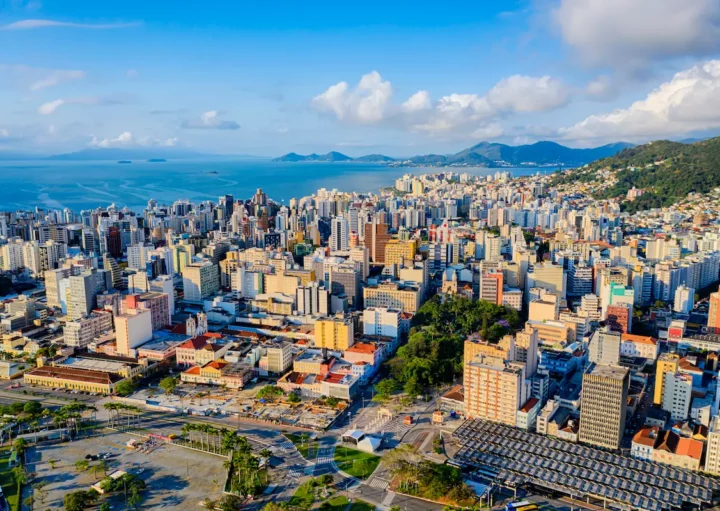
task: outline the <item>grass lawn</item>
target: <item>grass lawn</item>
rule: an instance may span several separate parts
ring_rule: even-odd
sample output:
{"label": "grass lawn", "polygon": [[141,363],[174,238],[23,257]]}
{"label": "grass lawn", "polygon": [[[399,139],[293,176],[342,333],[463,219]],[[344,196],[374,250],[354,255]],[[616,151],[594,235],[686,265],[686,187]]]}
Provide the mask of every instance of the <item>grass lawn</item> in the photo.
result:
{"label": "grass lawn", "polygon": [[0,485],[6,498],[11,510],[19,509],[19,500],[18,489],[9,467],[8,462],[10,455],[10,448],[5,448],[0,450]]}
{"label": "grass lawn", "polygon": [[350,511],[373,511],[375,510],[375,506],[361,500],[356,500],[352,505],[349,510]]}
{"label": "grass lawn", "polygon": [[294,444],[303,458],[310,461],[315,459],[317,455],[317,441],[310,440],[310,436],[306,433],[297,434],[287,433],[284,436]]}
{"label": "grass lawn", "polygon": [[344,511],[349,503],[348,499],[342,495],[338,495],[328,500],[327,502],[331,507],[330,509],[333,511]]}
{"label": "grass lawn", "polygon": [[379,456],[343,446],[338,446],[335,451],[334,460],[340,470],[354,477],[361,479],[365,479],[370,476],[377,467],[381,460]]}
{"label": "grass lawn", "polygon": [[314,489],[310,486],[309,482],[306,482],[297,489],[291,498],[288,503],[291,508],[295,506],[300,507],[306,509],[310,509],[313,505],[315,500],[314,495]]}

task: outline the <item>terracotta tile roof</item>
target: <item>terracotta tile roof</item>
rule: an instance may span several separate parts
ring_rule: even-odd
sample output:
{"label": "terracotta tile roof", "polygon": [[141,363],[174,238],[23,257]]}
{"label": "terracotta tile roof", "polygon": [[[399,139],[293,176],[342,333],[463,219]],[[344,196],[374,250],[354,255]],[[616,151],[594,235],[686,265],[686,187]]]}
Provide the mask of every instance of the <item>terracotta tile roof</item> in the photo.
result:
{"label": "terracotta tile roof", "polygon": [[539,401],[538,399],[533,397],[528,400],[520,409],[521,412],[528,413]]}
{"label": "terracotta tile roof", "polygon": [[677,443],[675,454],[690,457],[697,460],[700,460],[703,450],[703,444],[701,441],[688,438],[679,438],[678,445]]}
{"label": "terracotta tile roof", "polygon": [[346,352],[368,354],[373,354],[379,349],[374,344],[368,343],[357,343],[351,347],[346,350]]}
{"label": "terracotta tile roof", "polygon": [[657,339],[649,336],[635,335],[633,334],[623,333],[621,338],[623,342],[624,341],[641,344],[646,344],[657,345]]}
{"label": "terracotta tile roof", "polygon": [[632,442],[638,444],[653,448],[657,439],[657,436],[659,431],[659,427],[642,427],[634,436]]}
{"label": "terracotta tile roof", "polygon": [[60,379],[84,382],[95,384],[109,385],[121,381],[123,378],[115,374],[96,371],[58,366],[52,367],[48,365],[43,367],[34,369],[25,374],[34,376]]}

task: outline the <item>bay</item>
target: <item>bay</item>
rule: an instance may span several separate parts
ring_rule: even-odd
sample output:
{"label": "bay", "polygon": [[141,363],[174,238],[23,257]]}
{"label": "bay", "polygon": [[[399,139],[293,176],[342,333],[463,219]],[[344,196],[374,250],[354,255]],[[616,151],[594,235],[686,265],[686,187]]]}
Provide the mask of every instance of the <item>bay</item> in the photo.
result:
{"label": "bay", "polygon": [[510,171],[514,177],[538,173],[538,168],[516,168],[494,169],[475,167],[462,168],[408,167],[393,167],[381,164],[346,162],[315,162],[285,163],[256,160],[178,160],[161,163],[137,162],[127,164],[105,161],[40,161],[0,162],[0,210],[28,209],[38,207],[57,209],[69,208],[76,211],[114,204],[119,207],[127,206],[136,211],[142,210],[151,198],[162,204],[170,204],[179,199],[217,201],[221,195],[230,194],[237,199],[249,199],[259,187],[277,202],[310,195],[321,188],[361,192],[377,192],[380,188],[394,185],[395,179],[407,173],[424,174],[448,171],[485,176],[500,171]]}

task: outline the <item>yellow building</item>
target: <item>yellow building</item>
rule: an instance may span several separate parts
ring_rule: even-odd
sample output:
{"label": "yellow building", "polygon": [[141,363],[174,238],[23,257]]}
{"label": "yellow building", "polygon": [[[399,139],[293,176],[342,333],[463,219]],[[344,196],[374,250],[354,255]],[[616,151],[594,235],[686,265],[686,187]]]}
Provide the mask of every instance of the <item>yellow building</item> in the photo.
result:
{"label": "yellow building", "polygon": [[512,361],[514,346],[512,338],[504,339],[504,346],[489,344],[472,336],[465,343],[465,358],[463,379],[465,403],[465,413],[468,418],[477,418],[506,424],[514,427],[517,423],[517,411],[527,399],[525,380],[526,367],[524,363]]}
{"label": "yellow building", "polygon": [[343,316],[334,316],[336,317],[316,320],[314,325],[315,329],[315,346],[319,348],[325,348],[342,351],[346,350],[354,344],[354,324],[351,318],[347,318]]}
{"label": "yellow building", "polygon": [[657,362],[656,376],[653,403],[661,405],[663,402],[663,398],[665,379],[665,373],[677,373],[680,359],[679,355],[666,353],[660,356]]}
{"label": "yellow building", "polygon": [[417,253],[418,247],[418,240],[406,240],[390,239],[385,247],[385,264],[387,265],[394,264],[399,265],[405,260],[412,261]]}
{"label": "yellow building", "polygon": [[54,367],[50,366],[44,366],[32,370],[24,374],[24,382],[27,384],[55,388],[59,388],[93,392],[104,394],[111,394],[115,391],[116,385],[125,379],[122,376],[115,374],[99,371],[94,371],[58,366]]}
{"label": "yellow building", "polygon": [[364,302],[365,308],[382,307],[403,310],[401,311],[415,314],[421,305],[421,290],[420,286],[414,285],[403,285],[388,282],[379,284],[376,286],[369,286],[364,288]]}

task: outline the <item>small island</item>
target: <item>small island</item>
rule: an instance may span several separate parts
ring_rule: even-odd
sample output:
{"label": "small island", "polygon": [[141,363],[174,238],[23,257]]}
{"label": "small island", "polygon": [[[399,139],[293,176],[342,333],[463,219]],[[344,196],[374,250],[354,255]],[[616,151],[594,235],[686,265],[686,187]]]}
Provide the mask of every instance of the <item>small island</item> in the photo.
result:
{"label": "small island", "polygon": [[208,171],[207,174],[211,174],[216,175],[218,174],[218,172],[213,170],[214,171]]}
{"label": "small island", "polygon": [[130,160],[121,160],[117,162],[120,164],[130,164],[133,162]]}
{"label": "small island", "polygon": [[152,158],[147,160],[148,163],[163,163],[167,162],[167,160],[162,158]]}

